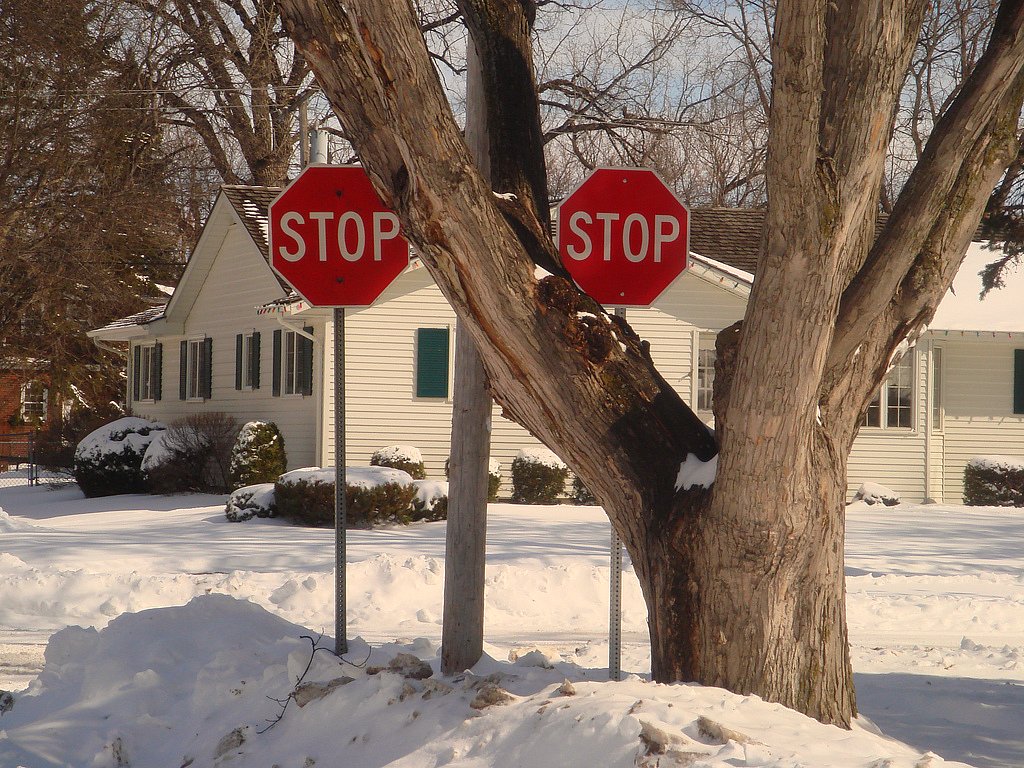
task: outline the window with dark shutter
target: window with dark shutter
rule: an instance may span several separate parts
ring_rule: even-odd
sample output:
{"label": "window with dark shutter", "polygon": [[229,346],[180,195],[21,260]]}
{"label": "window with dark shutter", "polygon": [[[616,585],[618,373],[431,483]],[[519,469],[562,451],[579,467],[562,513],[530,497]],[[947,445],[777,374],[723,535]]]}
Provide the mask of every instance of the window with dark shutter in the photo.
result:
{"label": "window with dark shutter", "polygon": [[189,343],[186,339],[180,342],[179,400],[186,400],[188,396],[188,355]]}
{"label": "window with dark shutter", "polygon": [[[300,336],[301,352],[300,362],[301,364],[301,394],[308,396],[312,395],[313,389],[313,340]],[[313,327],[305,327],[304,331],[309,334],[313,333]]]}
{"label": "window with dark shutter", "polygon": [[235,390],[241,390],[243,385],[244,349],[243,334],[236,334],[235,357]]}
{"label": "window with dark shutter", "polygon": [[208,337],[203,340],[200,364],[200,391],[199,396],[205,399],[210,399],[212,395],[212,339]]}
{"label": "window with dark shutter", "polygon": [[251,337],[248,364],[249,362],[249,382],[252,389],[258,389],[260,386],[260,332],[254,332]]}
{"label": "window with dark shutter", "polygon": [[1024,414],[1024,349],[1014,349],[1014,356],[1013,400],[1013,414]]}
{"label": "window with dark shutter", "polygon": [[449,328],[419,328],[416,332],[416,351],[415,396],[421,398],[446,398],[449,393]]}
{"label": "window with dark shutter", "polygon": [[140,345],[135,345],[133,351],[132,392],[132,399],[134,403],[140,400],[141,378],[141,355],[142,349]]}
{"label": "window with dark shutter", "polygon": [[161,400],[162,396],[162,349],[163,345],[160,343],[156,343],[153,350],[151,377],[151,390],[153,399],[157,401]]}
{"label": "window with dark shutter", "polygon": [[273,333],[273,355],[272,378],[272,396],[281,396],[282,347],[282,329],[276,329]]}

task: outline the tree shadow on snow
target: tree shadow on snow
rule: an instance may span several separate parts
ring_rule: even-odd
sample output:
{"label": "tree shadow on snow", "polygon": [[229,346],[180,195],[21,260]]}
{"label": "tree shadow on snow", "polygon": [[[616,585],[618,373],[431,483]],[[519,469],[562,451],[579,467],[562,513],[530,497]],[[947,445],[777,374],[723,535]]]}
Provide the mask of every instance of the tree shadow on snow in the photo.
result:
{"label": "tree shadow on snow", "polygon": [[874,722],[883,733],[924,750],[931,750],[947,760],[962,761],[978,768],[1020,768],[1024,763],[1024,682],[905,674],[855,674],[859,713]]}

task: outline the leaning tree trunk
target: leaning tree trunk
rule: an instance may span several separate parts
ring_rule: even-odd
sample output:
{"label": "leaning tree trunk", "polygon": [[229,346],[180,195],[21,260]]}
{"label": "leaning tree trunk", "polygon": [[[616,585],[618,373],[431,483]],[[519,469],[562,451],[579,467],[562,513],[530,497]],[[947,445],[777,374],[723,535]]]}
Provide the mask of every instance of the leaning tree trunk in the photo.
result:
{"label": "leaning tree trunk", "polygon": [[[767,170],[769,203],[759,271],[743,325],[720,335],[715,394],[716,433],[713,437],[653,366],[648,347],[623,320],[608,315],[565,278],[525,180],[533,177],[536,157],[522,157],[509,182],[516,201],[496,197],[474,167],[436,79],[409,3],[404,0],[281,0],[288,31],[309,61],[376,186],[477,344],[498,404],[560,455],[593,491],[629,550],[648,605],[655,680],[689,680],[762,696],[831,723],[847,726],[856,711],[846,637],[843,584],[843,504],[847,457],[862,410],[885,374],[895,349],[927,321],[952,279],[989,192],[1016,149],[1016,121],[1024,94],[1024,3],[1004,4],[988,51],[933,136],[879,243],[872,247],[880,182],[897,97],[926,1],[844,3],[792,0],[779,2],[772,50],[774,85]],[[482,45],[494,47],[489,86],[497,95],[503,76],[515,80],[515,100],[521,100],[523,78],[530,77],[528,37],[521,34],[522,0],[466,1],[466,20],[493,33]],[[713,489],[676,489],[682,461],[708,461],[721,449]],[[535,265],[555,275],[537,280]]]}

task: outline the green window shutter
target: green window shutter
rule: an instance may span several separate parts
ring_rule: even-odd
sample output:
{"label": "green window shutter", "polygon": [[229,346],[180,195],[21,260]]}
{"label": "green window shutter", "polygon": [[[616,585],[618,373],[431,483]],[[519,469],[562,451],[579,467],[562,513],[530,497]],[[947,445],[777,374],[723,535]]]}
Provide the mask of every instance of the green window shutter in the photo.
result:
{"label": "green window shutter", "polygon": [[282,330],[276,329],[273,334],[272,396],[281,396],[282,345]]}
{"label": "green window shutter", "polygon": [[162,343],[156,343],[154,347],[152,363],[153,379],[151,384],[154,400],[159,401],[162,396]]}
{"label": "green window shutter", "polygon": [[243,334],[236,334],[236,348],[235,371],[235,390],[242,390],[243,356]]}
{"label": "green window shutter", "polygon": [[1014,349],[1014,356],[1013,402],[1013,413],[1018,414],[1024,414],[1024,349]]}
{"label": "green window shutter", "polygon": [[[299,337],[301,345],[301,390],[302,394],[308,396],[312,395],[313,389],[313,340],[303,337]],[[304,331],[311,334],[313,333],[313,327],[304,327]]]}
{"label": "green window shutter", "polygon": [[187,367],[188,345],[187,339],[180,342],[180,359],[179,382],[179,400],[187,400]]}
{"label": "green window shutter", "polygon": [[132,398],[133,402],[137,402],[140,397],[141,363],[141,346],[135,345],[133,352],[132,392]]}
{"label": "green window shutter", "polygon": [[449,328],[419,328],[416,332],[416,356],[415,389],[416,398],[446,398],[449,393]]}
{"label": "green window shutter", "polygon": [[253,389],[258,389],[260,385],[260,332],[254,332],[252,336],[251,345],[251,357],[249,362],[251,367],[250,374],[250,378]]}
{"label": "green window shutter", "polygon": [[200,362],[200,386],[202,390],[201,395],[204,399],[210,399],[212,395],[212,338],[208,337],[203,340]]}

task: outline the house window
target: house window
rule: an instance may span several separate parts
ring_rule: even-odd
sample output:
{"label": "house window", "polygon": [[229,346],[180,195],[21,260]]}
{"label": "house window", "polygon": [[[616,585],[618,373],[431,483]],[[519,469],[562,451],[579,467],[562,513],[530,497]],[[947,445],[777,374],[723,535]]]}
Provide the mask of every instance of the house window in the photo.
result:
{"label": "house window", "polygon": [[[312,395],[313,381],[313,341],[294,331],[274,330],[274,360],[273,395]],[[313,329],[307,326],[304,331],[311,334]]]}
{"label": "house window", "polygon": [[41,381],[30,381],[21,386],[21,417],[24,422],[31,423],[45,422],[47,415],[48,389]]}
{"label": "house window", "polygon": [[450,344],[450,328],[417,328],[415,342],[416,349],[415,394],[416,398],[447,398],[449,394]]}
{"label": "house window", "polygon": [[179,398],[183,400],[188,399],[210,399],[212,392],[212,339],[206,337],[196,339],[182,340],[181,345]]}
{"label": "house window", "polygon": [[896,362],[879,391],[869,403],[861,425],[867,427],[909,429],[913,427],[913,351],[908,351]]}
{"label": "house window", "polygon": [[158,343],[149,345],[136,346],[134,351],[133,390],[133,400],[159,400],[161,396],[162,345]]}
{"label": "house window", "polygon": [[237,334],[236,339],[236,359],[235,386],[236,390],[247,389],[258,389],[260,385],[260,334],[255,331],[249,334]]}
{"label": "house window", "polygon": [[698,411],[711,411],[713,406],[713,391],[715,375],[715,364],[716,352],[714,346],[714,337],[709,339],[701,338],[697,356],[696,391],[696,402]]}

